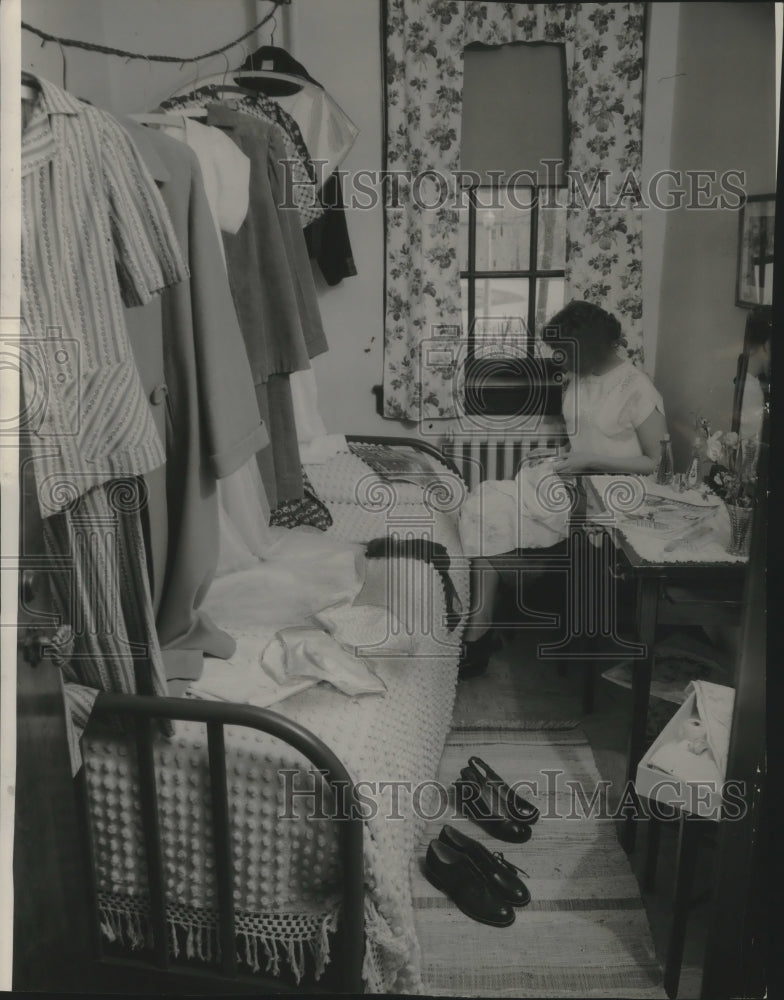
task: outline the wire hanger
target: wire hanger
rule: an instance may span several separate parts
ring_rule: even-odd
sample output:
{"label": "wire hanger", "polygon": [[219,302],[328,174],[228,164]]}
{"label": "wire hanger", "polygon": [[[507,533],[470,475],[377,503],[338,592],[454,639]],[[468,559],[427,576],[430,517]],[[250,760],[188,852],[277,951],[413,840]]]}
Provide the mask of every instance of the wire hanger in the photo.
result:
{"label": "wire hanger", "polygon": [[226,85],[228,75],[231,69],[230,62],[227,52],[223,53],[226,65],[225,70],[223,77],[222,84]]}
{"label": "wire hanger", "polygon": [[62,88],[65,92],[67,89],[67,59],[64,47],[63,47],[62,43],[58,43],[61,52],[62,60]]}
{"label": "wire hanger", "polygon": [[33,75],[23,71],[21,74],[21,100],[35,101],[40,93],[40,85],[37,80]]}

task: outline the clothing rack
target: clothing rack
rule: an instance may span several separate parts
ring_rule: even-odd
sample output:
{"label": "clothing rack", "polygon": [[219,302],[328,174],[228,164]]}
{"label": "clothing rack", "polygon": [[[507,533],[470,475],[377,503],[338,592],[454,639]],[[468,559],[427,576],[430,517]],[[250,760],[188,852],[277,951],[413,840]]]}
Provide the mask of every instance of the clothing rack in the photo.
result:
{"label": "clothing rack", "polygon": [[289,6],[293,0],[271,0],[275,6],[267,14],[245,33],[220,47],[195,56],[179,56],[160,54],[146,54],[128,51],[113,47],[76,39],[69,39],[53,35],[24,21],[20,22],[23,29],[42,39],[42,46],[48,42],[55,43],[62,47],[70,47],[120,57],[129,60],[142,60],[149,62],[178,63],[182,66],[188,63],[197,63],[214,56],[223,54],[248,38],[274,18],[278,9],[283,6]]}

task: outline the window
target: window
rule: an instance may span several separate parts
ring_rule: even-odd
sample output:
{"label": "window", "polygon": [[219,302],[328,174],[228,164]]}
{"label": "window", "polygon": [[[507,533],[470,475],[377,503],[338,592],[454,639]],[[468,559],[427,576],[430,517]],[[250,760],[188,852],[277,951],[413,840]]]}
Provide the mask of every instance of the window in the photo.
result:
{"label": "window", "polygon": [[[564,172],[566,144],[564,56],[562,46],[517,44],[497,47],[470,46],[465,50],[461,167],[479,176],[480,184],[468,190],[461,213],[459,256],[462,288],[463,331],[466,342],[466,411],[477,413],[519,413],[526,385],[552,381],[552,366],[545,361],[551,352],[541,338],[546,321],[564,304],[566,235]],[[519,171],[526,171],[525,186],[506,183]]]}
{"label": "window", "polygon": [[478,359],[489,352],[492,343],[505,343],[515,357],[549,352],[539,339],[547,319],[564,305],[564,285],[566,214],[560,189],[526,188],[507,189],[482,186],[470,190],[461,222],[459,256],[461,268],[463,327],[469,338],[469,356]]}

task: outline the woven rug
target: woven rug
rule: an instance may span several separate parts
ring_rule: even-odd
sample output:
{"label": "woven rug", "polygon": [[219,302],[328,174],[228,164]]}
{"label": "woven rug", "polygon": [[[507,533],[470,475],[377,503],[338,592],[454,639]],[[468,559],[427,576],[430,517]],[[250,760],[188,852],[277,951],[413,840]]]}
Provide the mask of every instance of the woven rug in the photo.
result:
{"label": "woven rug", "polygon": [[[578,807],[580,818],[568,818],[573,798],[564,781],[579,781],[589,801],[600,777],[587,739],[580,730],[549,732],[461,729],[451,731],[440,766],[439,780],[448,787],[473,753],[481,757],[507,781],[539,781],[539,794],[529,796],[543,812],[528,843],[517,845],[496,841],[469,820],[447,818],[454,826],[510,859],[527,872],[532,902],[516,912],[516,921],[510,928],[492,928],[471,920],[423,877],[422,866],[428,841],[437,836],[444,819],[428,825],[411,868],[416,925],[422,951],[424,991],[431,995],[514,997],[665,997],[647,917],[635,879],[611,821],[588,816]],[[561,770],[557,780],[542,773]]]}

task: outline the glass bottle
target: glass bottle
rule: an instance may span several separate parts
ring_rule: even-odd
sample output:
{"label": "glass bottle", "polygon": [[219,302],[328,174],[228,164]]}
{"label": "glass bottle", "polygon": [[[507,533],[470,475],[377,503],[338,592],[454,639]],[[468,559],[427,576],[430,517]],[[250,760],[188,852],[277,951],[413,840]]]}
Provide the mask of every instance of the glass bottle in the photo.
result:
{"label": "glass bottle", "polygon": [[672,448],[669,434],[665,434],[661,441],[661,452],[658,464],[656,470],[656,480],[657,484],[666,485],[672,482],[674,471],[674,466]]}
{"label": "glass bottle", "polygon": [[701,472],[702,462],[699,450],[700,442],[699,437],[694,443],[692,454],[686,475],[686,484],[688,488],[693,489],[700,485],[701,479]]}

